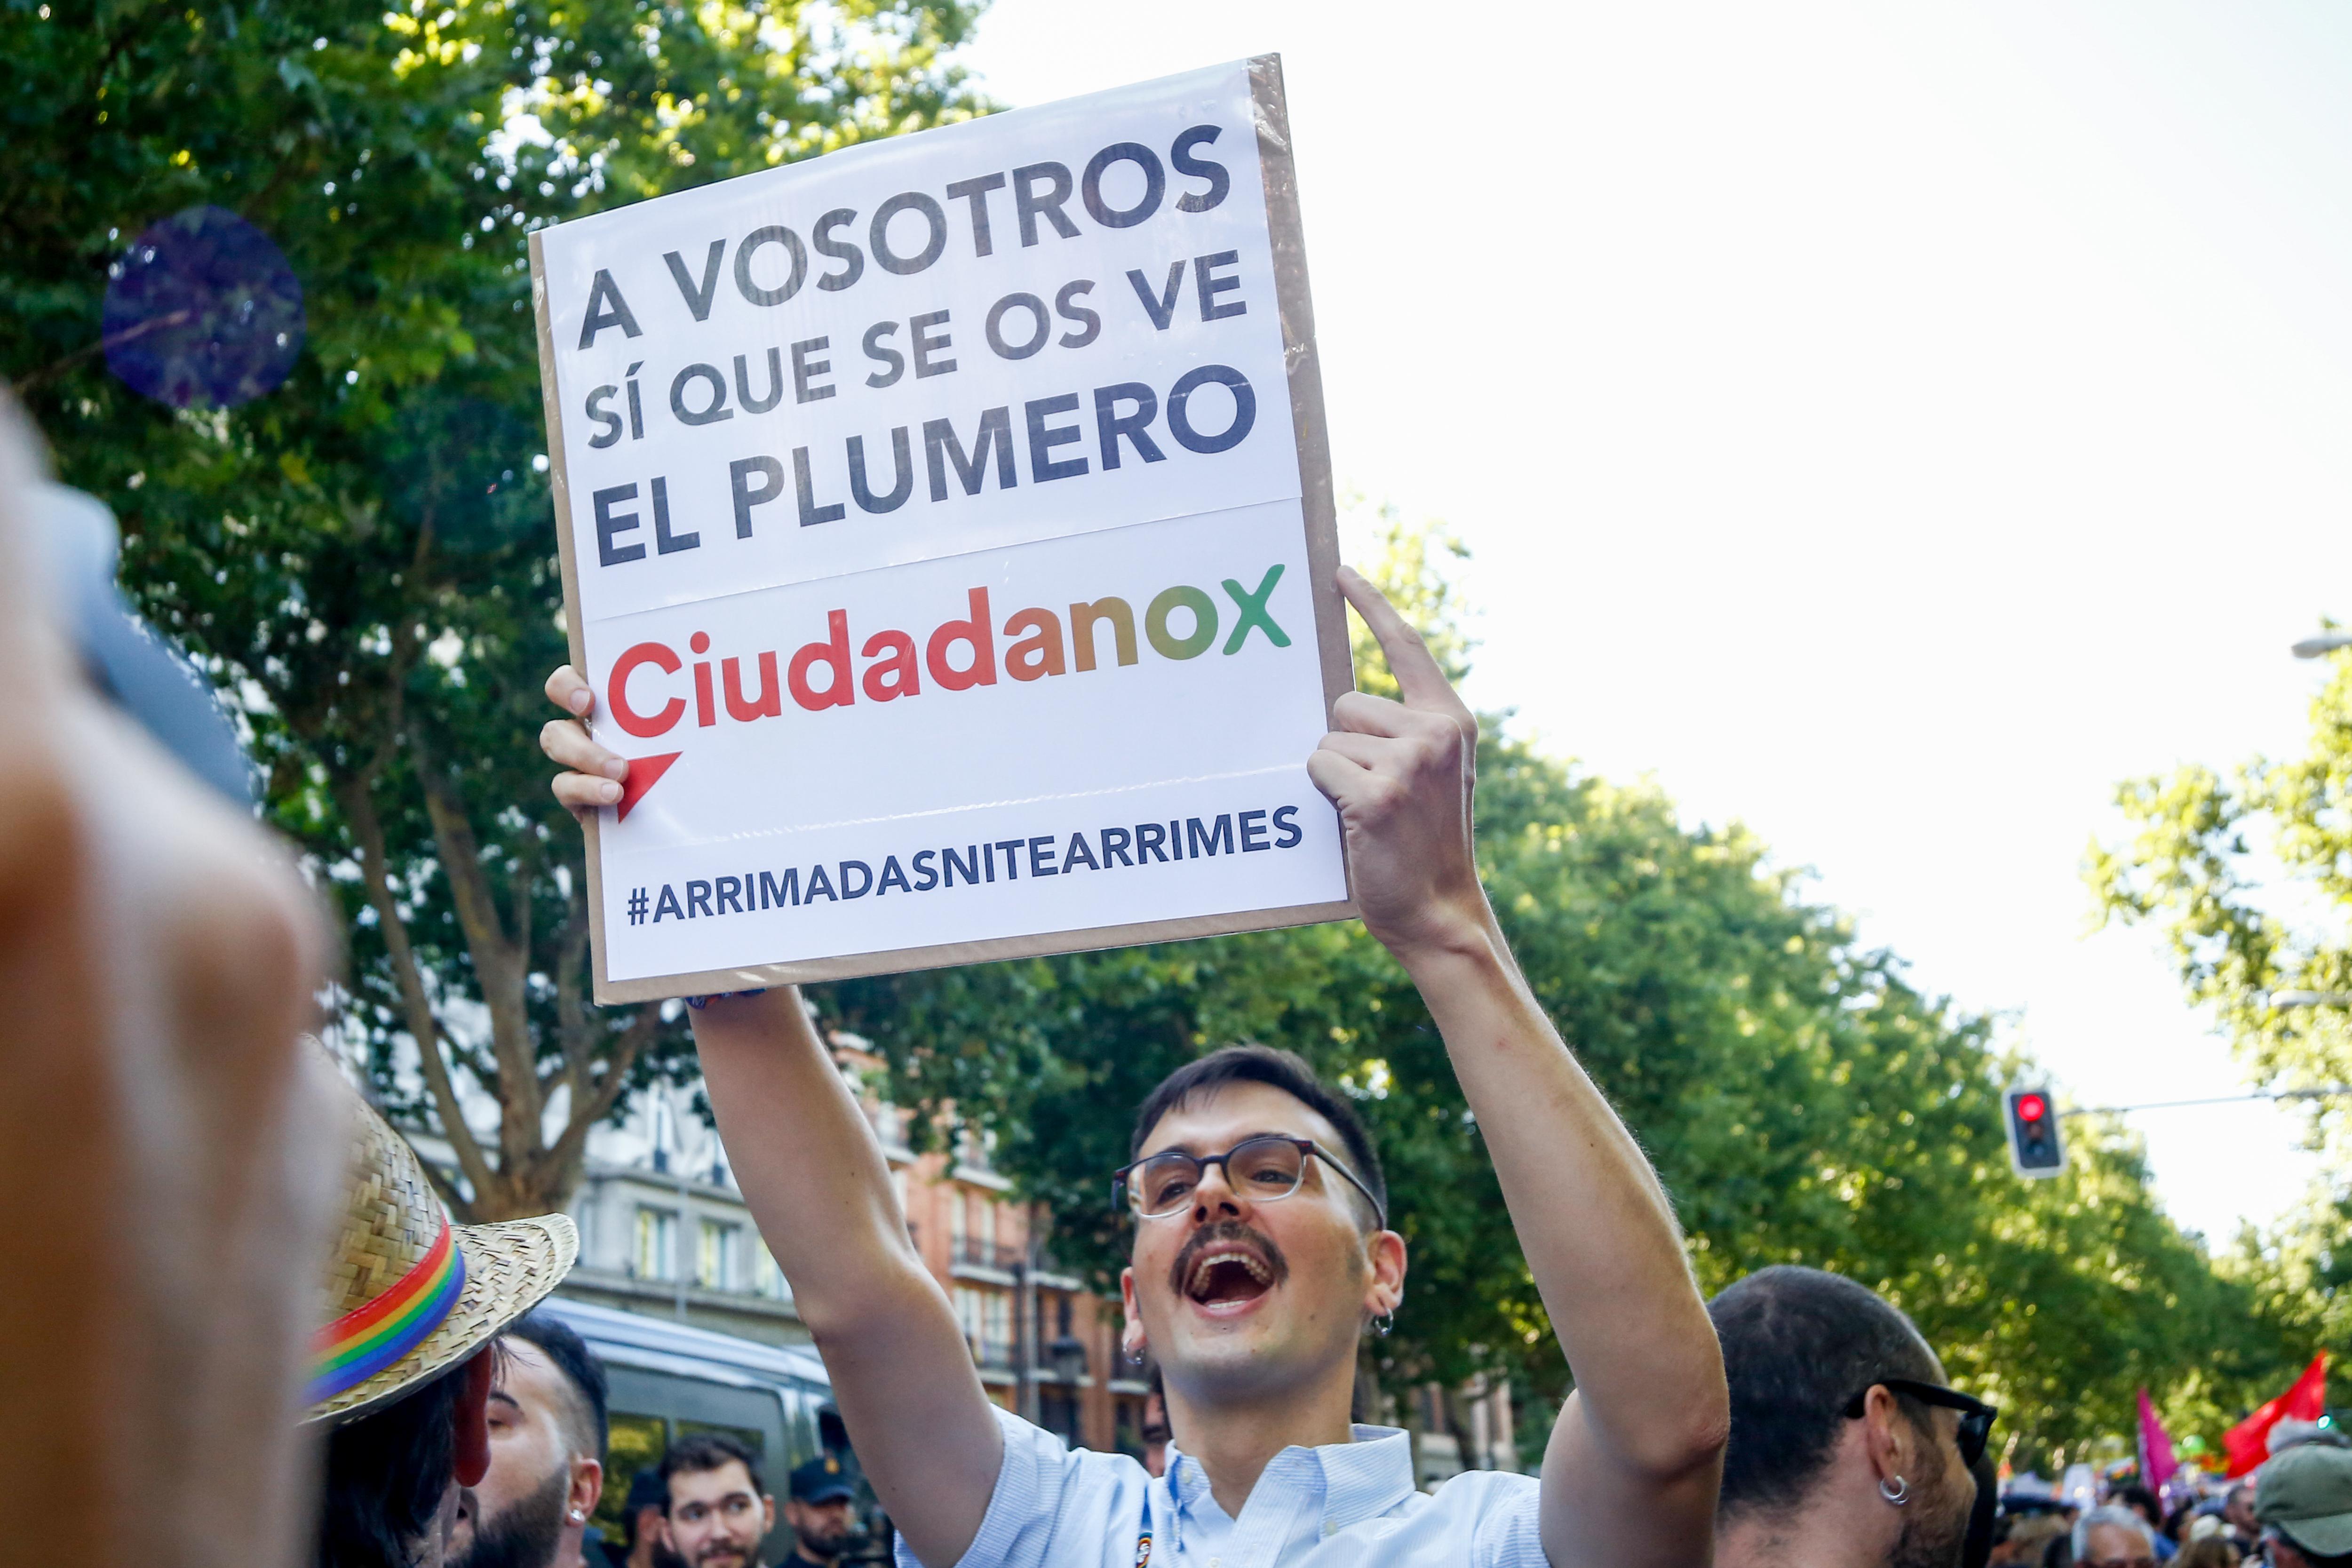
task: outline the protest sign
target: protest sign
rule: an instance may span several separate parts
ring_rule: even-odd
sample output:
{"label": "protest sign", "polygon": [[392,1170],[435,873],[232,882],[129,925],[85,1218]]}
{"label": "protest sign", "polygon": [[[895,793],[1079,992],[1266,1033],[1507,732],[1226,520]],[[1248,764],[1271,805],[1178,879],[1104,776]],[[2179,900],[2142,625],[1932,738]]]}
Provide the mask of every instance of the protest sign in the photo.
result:
{"label": "protest sign", "polygon": [[632,760],[622,802],[589,824],[590,906],[597,998],[623,1001],[1301,923],[1352,914],[1336,816],[1304,771],[1335,697],[1351,685],[1321,402],[1278,59],[1271,57],[866,144],[540,231],[530,252],[572,656],[596,692],[595,738]]}

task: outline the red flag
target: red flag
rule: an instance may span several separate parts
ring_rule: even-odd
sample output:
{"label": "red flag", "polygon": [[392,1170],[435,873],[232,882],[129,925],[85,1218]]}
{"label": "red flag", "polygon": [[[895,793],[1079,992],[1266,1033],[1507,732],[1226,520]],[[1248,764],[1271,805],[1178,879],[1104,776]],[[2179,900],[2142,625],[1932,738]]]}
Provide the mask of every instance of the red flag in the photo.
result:
{"label": "red flag", "polygon": [[2324,1352],[2315,1356],[2307,1368],[2286,1393],[2268,1402],[2224,1435],[2229,1462],[2226,1474],[2232,1478],[2246,1474],[2268,1458],[2270,1432],[2283,1418],[2315,1422],[2324,1415],[2326,1356]]}
{"label": "red flag", "polygon": [[2169,1436],[2143,1386],[2138,1393],[2139,1442],[2142,1483],[2160,1498],[2163,1489],[2179,1468]]}

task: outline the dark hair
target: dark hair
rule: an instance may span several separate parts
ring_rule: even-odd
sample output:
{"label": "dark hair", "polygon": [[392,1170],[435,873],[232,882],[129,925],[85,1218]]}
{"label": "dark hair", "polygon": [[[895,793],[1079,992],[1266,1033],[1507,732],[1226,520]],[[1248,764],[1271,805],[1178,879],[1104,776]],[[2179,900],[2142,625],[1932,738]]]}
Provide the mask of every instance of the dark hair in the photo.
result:
{"label": "dark hair", "polygon": [[2138,1513],[2152,1528],[2160,1530],[2165,1522],[2165,1514],[2153,1493],[2147,1487],[2134,1483],[2116,1488],[2113,1496],[2114,1501]]}
{"label": "dark hair", "polygon": [[[1934,1383],[1940,1377],[1933,1355],[1906,1316],[1869,1289],[1833,1274],[1795,1265],[1761,1269],[1721,1291],[1707,1306],[1721,1345],[1729,1388],[1731,1425],[1720,1492],[1719,1515],[1790,1509],[1803,1499],[1828,1461],[1852,1395],[1887,1377]],[[1918,1430],[1930,1430],[1915,1401],[1898,1394],[1898,1402]]]}
{"label": "dark hair", "polygon": [[2268,1527],[2286,1538],[2312,1568],[2352,1568],[2352,1553],[2329,1556],[2320,1554],[2302,1545],[2285,1527],[2274,1524]]}
{"label": "dark hair", "polygon": [[756,1492],[763,1498],[770,1495],[761,1476],[758,1459],[751,1448],[730,1435],[716,1432],[699,1432],[683,1436],[667,1448],[659,1466],[658,1475],[666,1487],[678,1474],[715,1471],[732,1462],[741,1463]]}
{"label": "dark hair", "polygon": [[1147,1138],[1166,1115],[1233,1083],[1252,1082],[1271,1086],[1301,1101],[1330,1123],[1339,1135],[1350,1165],[1385,1210],[1387,1191],[1377,1152],[1366,1129],[1347,1100],[1322,1084],[1306,1060],[1293,1052],[1255,1044],[1229,1046],[1192,1060],[1168,1075],[1143,1101],[1130,1142],[1129,1159],[1139,1156]]}
{"label": "dark hair", "polygon": [[328,1443],[318,1540],[318,1568],[408,1568],[456,1475],[456,1413],[464,1391],[464,1371],[475,1358],[469,1357],[389,1405],[333,1429]]}
{"label": "dark hair", "polygon": [[570,1325],[549,1311],[534,1309],[511,1323],[504,1332],[535,1345],[563,1375],[577,1395],[574,1415],[586,1430],[575,1430],[572,1436],[603,1463],[608,1446],[608,1382],[601,1361]]}
{"label": "dark hair", "polygon": [[640,1468],[632,1479],[621,1514],[621,1532],[625,1548],[633,1551],[635,1544],[639,1515],[645,1508],[658,1508],[666,1516],[667,1510],[668,1490],[666,1479],[653,1468]]}

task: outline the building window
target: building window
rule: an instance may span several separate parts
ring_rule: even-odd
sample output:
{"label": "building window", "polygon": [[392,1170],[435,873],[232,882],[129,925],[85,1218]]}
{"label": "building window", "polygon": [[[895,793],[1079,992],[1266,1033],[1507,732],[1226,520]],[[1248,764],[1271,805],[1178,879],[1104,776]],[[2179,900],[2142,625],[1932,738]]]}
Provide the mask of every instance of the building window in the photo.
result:
{"label": "building window", "polygon": [[956,1255],[960,1258],[964,1254],[967,1234],[967,1199],[961,1187],[950,1186],[947,1193],[951,1243]]}
{"label": "building window", "polygon": [[676,1278],[676,1215],[674,1211],[640,1207],[636,1212],[633,1272],[640,1278],[665,1281]]}
{"label": "building window", "polygon": [[738,1259],[740,1226],[705,1218],[699,1223],[697,1280],[704,1288],[716,1290],[734,1290],[741,1288]]}
{"label": "building window", "polygon": [[790,1295],[787,1283],[764,1240],[755,1236],[752,1241],[755,1258],[753,1289],[757,1294],[774,1300],[784,1300]]}
{"label": "building window", "polygon": [[982,1257],[993,1264],[998,1234],[997,1226],[997,1204],[983,1196],[978,1199],[980,1239],[983,1247]]}

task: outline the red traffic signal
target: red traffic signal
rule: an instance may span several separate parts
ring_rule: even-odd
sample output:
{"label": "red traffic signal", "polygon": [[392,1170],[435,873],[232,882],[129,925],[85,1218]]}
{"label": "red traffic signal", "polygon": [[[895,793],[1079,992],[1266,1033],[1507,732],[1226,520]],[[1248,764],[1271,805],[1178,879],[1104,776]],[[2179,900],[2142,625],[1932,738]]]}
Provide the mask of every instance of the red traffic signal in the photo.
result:
{"label": "red traffic signal", "polygon": [[2012,1167],[2020,1176],[2034,1179],[2053,1177],[2063,1172],[2067,1162],[2058,1122],[2045,1091],[2013,1089],[2005,1094],[2006,1133]]}

